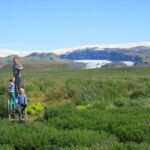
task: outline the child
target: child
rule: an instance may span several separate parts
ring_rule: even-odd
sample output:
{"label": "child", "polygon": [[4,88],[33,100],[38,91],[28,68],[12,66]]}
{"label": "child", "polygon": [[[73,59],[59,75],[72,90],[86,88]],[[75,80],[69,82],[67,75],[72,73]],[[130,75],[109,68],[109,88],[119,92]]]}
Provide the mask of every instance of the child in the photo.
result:
{"label": "child", "polygon": [[[27,107],[27,98],[23,88],[20,88],[18,96],[18,108],[19,118],[22,119],[20,118],[22,113],[25,113],[26,105]],[[22,109],[22,110],[21,111],[21,109]]]}
{"label": "child", "polygon": [[16,104],[15,93],[15,79],[13,76],[9,81],[9,110],[11,114],[13,110],[14,112],[16,108]]}

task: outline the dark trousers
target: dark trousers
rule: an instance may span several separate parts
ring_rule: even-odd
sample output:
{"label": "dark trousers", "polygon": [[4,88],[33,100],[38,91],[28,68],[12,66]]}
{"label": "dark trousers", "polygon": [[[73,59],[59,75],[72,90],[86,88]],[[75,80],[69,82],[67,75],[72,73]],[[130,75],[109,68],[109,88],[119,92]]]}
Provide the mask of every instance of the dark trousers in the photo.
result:
{"label": "dark trousers", "polygon": [[15,77],[15,87],[16,95],[18,95],[18,92],[21,87],[21,81],[22,81],[21,77]]}
{"label": "dark trousers", "polygon": [[26,104],[18,104],[18,111],[19,115],[25,112],[25,110],[27,106]]}

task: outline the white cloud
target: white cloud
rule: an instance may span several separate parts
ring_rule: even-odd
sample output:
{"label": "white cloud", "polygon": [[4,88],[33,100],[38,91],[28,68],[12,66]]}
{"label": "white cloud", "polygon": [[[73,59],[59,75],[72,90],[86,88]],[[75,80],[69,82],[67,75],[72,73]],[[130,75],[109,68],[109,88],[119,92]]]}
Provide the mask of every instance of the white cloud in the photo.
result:
{"label": "white cloud", "polygon": [[7,49],[0,49],[0,57],[5,57],[10,55],[14,55],[25,56],[31,53],[27,51],[20,51]]}
{"label": "white cloud", "polygon": [[135,43],[121,44],[108,44],[110,45],[106,44],[108,45],[102,44],[96,45],[92,45],[78,46],[73,47],[69,48],[60,49],[51,51],[52,52],[59,55],[60,54],[61,54],[74,51],[78,49],[93,48],[98,48],[99,50],[103,50],[105,48],[130,48],[140,46],[146,46],[146,47],[150,46],[150,42],[138,42],[140,43]]}

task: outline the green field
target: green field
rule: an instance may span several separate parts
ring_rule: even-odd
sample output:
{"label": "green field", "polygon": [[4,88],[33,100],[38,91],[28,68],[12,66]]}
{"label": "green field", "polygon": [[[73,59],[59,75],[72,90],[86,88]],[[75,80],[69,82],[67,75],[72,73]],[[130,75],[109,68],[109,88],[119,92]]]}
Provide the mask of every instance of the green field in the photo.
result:
{"label": "green field", "polygon": [[[0,73],[0,150],[61,150],[150,150],[150,68],[127,68],[125,69],[99,69],[79,70],[59,69],[41,72],[30,72],[26,71],[24,74],[23,86],[25,87],[28,97],[28,106],[27,110],[29,115],[29,120],[27,124],[22,124],[17,121],[11,122],[7,119],[7,89],[10,73],[6,72]],[[47,110],[43,110],[45,106]]]}

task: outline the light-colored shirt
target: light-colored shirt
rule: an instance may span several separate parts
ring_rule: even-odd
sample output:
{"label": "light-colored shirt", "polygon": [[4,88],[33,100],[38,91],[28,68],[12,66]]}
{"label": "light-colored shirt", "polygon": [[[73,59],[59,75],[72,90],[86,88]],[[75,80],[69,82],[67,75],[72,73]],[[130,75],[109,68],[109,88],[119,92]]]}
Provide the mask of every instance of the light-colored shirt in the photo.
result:
{"label": "light-colored shirt", "polygon": [[15,91],[15,86],[14,82],[11,81],[9,84],[9,91],[10,93],[14,93]]}

